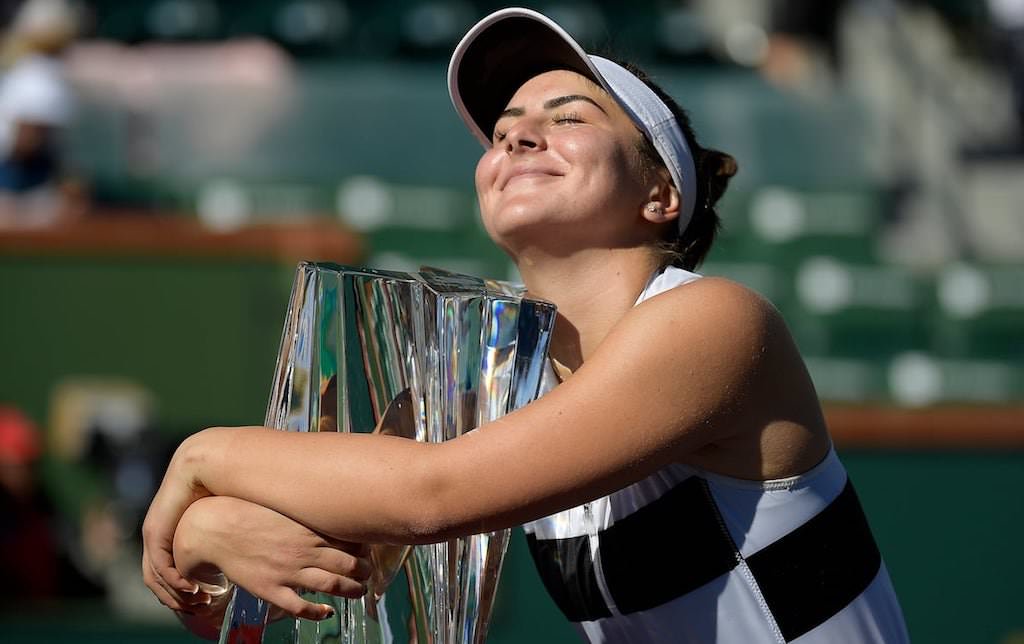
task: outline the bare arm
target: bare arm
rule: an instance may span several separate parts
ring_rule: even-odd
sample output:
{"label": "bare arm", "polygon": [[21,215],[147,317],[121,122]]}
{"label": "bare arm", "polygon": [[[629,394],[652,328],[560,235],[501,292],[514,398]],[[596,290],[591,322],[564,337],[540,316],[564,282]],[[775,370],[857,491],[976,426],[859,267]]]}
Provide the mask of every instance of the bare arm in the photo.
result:
{"label": "bare arm", "polygon": [[161,602],[173,609],[187,628],[202,638],[217,639],[230,595],[228,583],[236,583],[288,614],[309,619],[321,619],[330,614],[330,607],[300,598],[295,589],[302,588],[355,599],[366,592],[366,582],[371,572],[367,546],[328,538],[270,509],[233,497],[217,496],[200,499],[188,507],[175,529],[173,541],[173,560],[179,574],[202,589],[194,595],[167,587],[163,574],[144,565],[144,581]]}
{"label": "bare arm", "polygon": [[365,546],[328,538],[270,509],[233,497],[217,496],[202,499],[190,506],[176,528],[174,540],[174,559],[179,571],[186,577],[209,586],[225,586],[225,578],[293,615],[313,619],[322,619],[326,606],[301,599],[294,589],[302,588],[350,598],[360,597],[366,590],[365,581],[372,570]]}
{"label": "bare arm", "polygon": [[236,496],[276,510],[318,531],[354,541],[416,543],[514,525],[611,492],[716,441],[729,439],[735,432],[755,431],[761,420],[755,410],[766,403],[767,382],[781,377],[768,369],[784,329],[771,306],[741,287],[719,280],[707,279],[660,295],[631,310],[572,379],[538,401],[464,437],[437,446],[388,437],[323,433],[299,434],[249,428],[208,429],[185,442],[168,473],[178,491],[161,511],[169,514],[162,521],[176,521],[175,508],[205,494]]}

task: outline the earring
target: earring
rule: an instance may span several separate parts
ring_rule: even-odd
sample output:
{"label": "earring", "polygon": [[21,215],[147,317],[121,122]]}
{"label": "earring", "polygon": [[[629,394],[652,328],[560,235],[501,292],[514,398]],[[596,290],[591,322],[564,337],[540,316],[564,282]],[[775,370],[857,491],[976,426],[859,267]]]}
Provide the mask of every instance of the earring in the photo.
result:
{"label": "earring", "polygon": [[661,206],[656,202],[651,202],[647,204],[646,208],[649,213],[655,214],[659,214],[661,211]]}

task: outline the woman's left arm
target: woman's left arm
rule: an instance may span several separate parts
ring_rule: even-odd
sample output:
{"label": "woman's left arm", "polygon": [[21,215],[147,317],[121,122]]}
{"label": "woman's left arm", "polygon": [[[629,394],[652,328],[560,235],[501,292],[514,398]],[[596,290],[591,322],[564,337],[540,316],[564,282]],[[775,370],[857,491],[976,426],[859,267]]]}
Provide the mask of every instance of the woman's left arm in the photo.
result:
{"label": "woman's left arm", "polygon": [[780,379],[767,365],[778,344],[790,340],[772,305],[737,284],[708,278],[657,296],[630,311],[573,377],[541,399],[460,438],[440,444],[425,444],[393,437],[359,434],[293,433],[257,428],[220,428],[203,431],[186,440],[175,455],[145,523],[144,533],[161,565],[170,565],[170,543],[176,523],[191,502],[207,494],[234,496],[271,508],[321,533],[356,542],[421,543],[513,525],[610,493],[705,445],[752,425],[752,410],[764,402],[764,379]]}

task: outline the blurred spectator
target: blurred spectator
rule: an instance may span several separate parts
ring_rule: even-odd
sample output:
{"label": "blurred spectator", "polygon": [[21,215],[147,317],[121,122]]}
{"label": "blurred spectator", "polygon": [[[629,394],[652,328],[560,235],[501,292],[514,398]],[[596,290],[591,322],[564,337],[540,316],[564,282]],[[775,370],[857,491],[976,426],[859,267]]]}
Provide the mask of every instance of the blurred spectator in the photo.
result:
{"label": "blurred spectator", "polygon": [[838,23],[846,0],[774,0],[771,5],[771,21],[773,36],[789,38],[803,42],[820,50],[834,68],[839,68]]}
{"label": "blurred spectator", "polygon": [[62,380],[53,389],[48,429],[50,456],[53,466],[53,490],[72,525],[69,541],[79,571],[105,589],[107,602],[118,614],[135,618],[168,617],[158,604],[145,594],[138,568],[141,522],[174,447],[155,427],[155,399],[145,388],[131,380],[103,377],[75,377]]}
{"label": "blurred spectator", "polygon": [[30,420],[13,407],[0,407],[0,575],[5,581],[0,586],[0,596],[34,599],[51,597],[57,594],[58,584],[56,549],[50,523],[51,511],[37,483],[34,467],[41,450],[36,431]]}
{"label": "blurred spectator", "polygon": [[838,23],[846,0],[773,0],[770,4],[770,33],[767,50],[761,64],[761,71],[767,79],[777,84],[797,89],[813,89],[812,85],[820,85],[840,70],[838,38]]}
{"label": "blurred spectator", "polygon": [[33,423],[15,407],[0,405],[0,577],[5,581],[0,586],[0,599],[19,602],[70,596],[98,595],[102,589],[83,577],[72,564],[60,540],[56,514],[48,496],[39,483],[36,468],[42,450],[39,437]]}
{"label": "blurred spectator", "polygon": [[[86,165],[104,154],[116,159],[124,174],[103,177],[103,169],[96,173],[94,201],[101,206],[159,206],[161,195],[132,192],[129,186],[204,183],[212,178],[216,187],[218,177],[245,175],[254,168],[276,167],[262,150],[268,138],[290,130],[293,117],[298,96],[297,70],[288,52],[273,41],[257,38],[240,38],[217,42],[144,42],[130,45],[106,40],[78,41],[67,56],[67,71],[88,114],[105,114],[109,120],[99,127],[112,127],[116,135],[103,153],[79,147],[79,156]],[[214,203],[238,214],[237,219],[212,224],[221,228],[243,223],[248,213],[244,195],[238,198],[222,193],[213,197]],[[99,121],[84,117],[74,139],[98,126]],[[179,208],[177,200],[168,207]]]}
{"label": "blurred spectator", "polygon": [[[65,76],[61,56],[77,33],[76,15],[66,0],[28,0],[15,15],[4,45],[3,60],[7,69],[0,80],[0,226],[46,226],[68,215],[68,204],[62,195],[59,136],[70,120],[73,112],[73,93]],[[73,202],[79,202],[79,190],[67,184]]]}

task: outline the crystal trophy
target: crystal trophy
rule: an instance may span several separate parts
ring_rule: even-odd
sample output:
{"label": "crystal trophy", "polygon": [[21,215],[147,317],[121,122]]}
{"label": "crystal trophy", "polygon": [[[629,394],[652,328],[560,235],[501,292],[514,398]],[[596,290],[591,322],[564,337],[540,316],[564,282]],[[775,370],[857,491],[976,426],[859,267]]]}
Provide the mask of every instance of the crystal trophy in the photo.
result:
{"label": "crystal trophy", "polygon": [[[432,443],[455,438],[536,398],[556,309],[549,303],[525,297],[520,286],[432,269],[409,274],[318,263],[301,263],[297,268],[281,342],[265,425],[289,431],[379,432]],[[241,588],[234,588],[221,632],[220,643],[277,642],[291,644],[416,642],[420,644],[467,644],[484,641],[509,533],[505,530],[421,546],[371,545],[375,570],[366,596],[356,601],[318,593],[302,593],[309,600],[332,605],[335,616],[324,620],[276,619],[270,606]]]}

